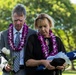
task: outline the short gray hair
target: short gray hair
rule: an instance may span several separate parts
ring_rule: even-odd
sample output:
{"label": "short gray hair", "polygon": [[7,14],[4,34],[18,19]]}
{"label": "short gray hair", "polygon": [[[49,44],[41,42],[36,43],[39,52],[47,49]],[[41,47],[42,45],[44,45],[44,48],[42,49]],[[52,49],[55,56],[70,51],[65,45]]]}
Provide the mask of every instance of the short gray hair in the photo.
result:
{"label": "short gray hair", "polygon": [[26,17],[26,10],[23,4],[17,4],[12,11],[12,17],[14,13],[18,13],[16,14],[20,16],[23,15]]}

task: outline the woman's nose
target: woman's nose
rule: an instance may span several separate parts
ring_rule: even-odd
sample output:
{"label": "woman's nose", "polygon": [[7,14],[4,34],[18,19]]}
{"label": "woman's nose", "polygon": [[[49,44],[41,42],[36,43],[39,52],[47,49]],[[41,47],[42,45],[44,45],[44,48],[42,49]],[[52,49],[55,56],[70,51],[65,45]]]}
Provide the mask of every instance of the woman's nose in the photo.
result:
{"label": "woman's nose", "polygon": [[44,28],[43,26],[41,30],[44,30]]}

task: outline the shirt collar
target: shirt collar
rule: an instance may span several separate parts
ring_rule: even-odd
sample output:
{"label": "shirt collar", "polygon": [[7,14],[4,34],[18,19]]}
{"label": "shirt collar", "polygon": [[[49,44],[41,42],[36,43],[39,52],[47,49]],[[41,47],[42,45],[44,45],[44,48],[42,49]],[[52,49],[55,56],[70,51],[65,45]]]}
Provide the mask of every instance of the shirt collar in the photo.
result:
{"label": "shirt collar", "polygon": [[[13,34],[17,34],[15,33],[18,32],[15,28],[14,26],[13,29]],[[22,27],[19,32],[20,32],[21,35],[22,33],[23,25]]]}

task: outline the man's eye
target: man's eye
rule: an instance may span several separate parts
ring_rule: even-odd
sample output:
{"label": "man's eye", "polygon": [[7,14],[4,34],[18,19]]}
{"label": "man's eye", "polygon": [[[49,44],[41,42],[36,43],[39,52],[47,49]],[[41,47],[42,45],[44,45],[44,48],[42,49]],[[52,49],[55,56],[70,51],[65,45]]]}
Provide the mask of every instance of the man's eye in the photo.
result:
{"label": "man's eye", "polygon": [[15,22],[19,21],[22,22],[22,20],[14,20]]}
{"label": "man's eye", "polygon": [[13,21],[17,21],[19,20],[15,20]]}
{"label": "man's eye", "polygon": [[20,20],[18,21],[22,22],[22,20]]}

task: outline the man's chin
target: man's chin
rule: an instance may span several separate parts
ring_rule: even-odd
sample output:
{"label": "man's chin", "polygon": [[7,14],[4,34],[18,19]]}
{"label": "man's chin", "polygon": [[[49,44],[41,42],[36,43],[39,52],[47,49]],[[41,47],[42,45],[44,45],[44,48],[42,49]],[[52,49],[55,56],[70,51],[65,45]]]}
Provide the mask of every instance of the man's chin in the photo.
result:
{"label": "man's chin", "polygon": [[19,31],[21,30],[21,27],[16,27],[16,30]]}

